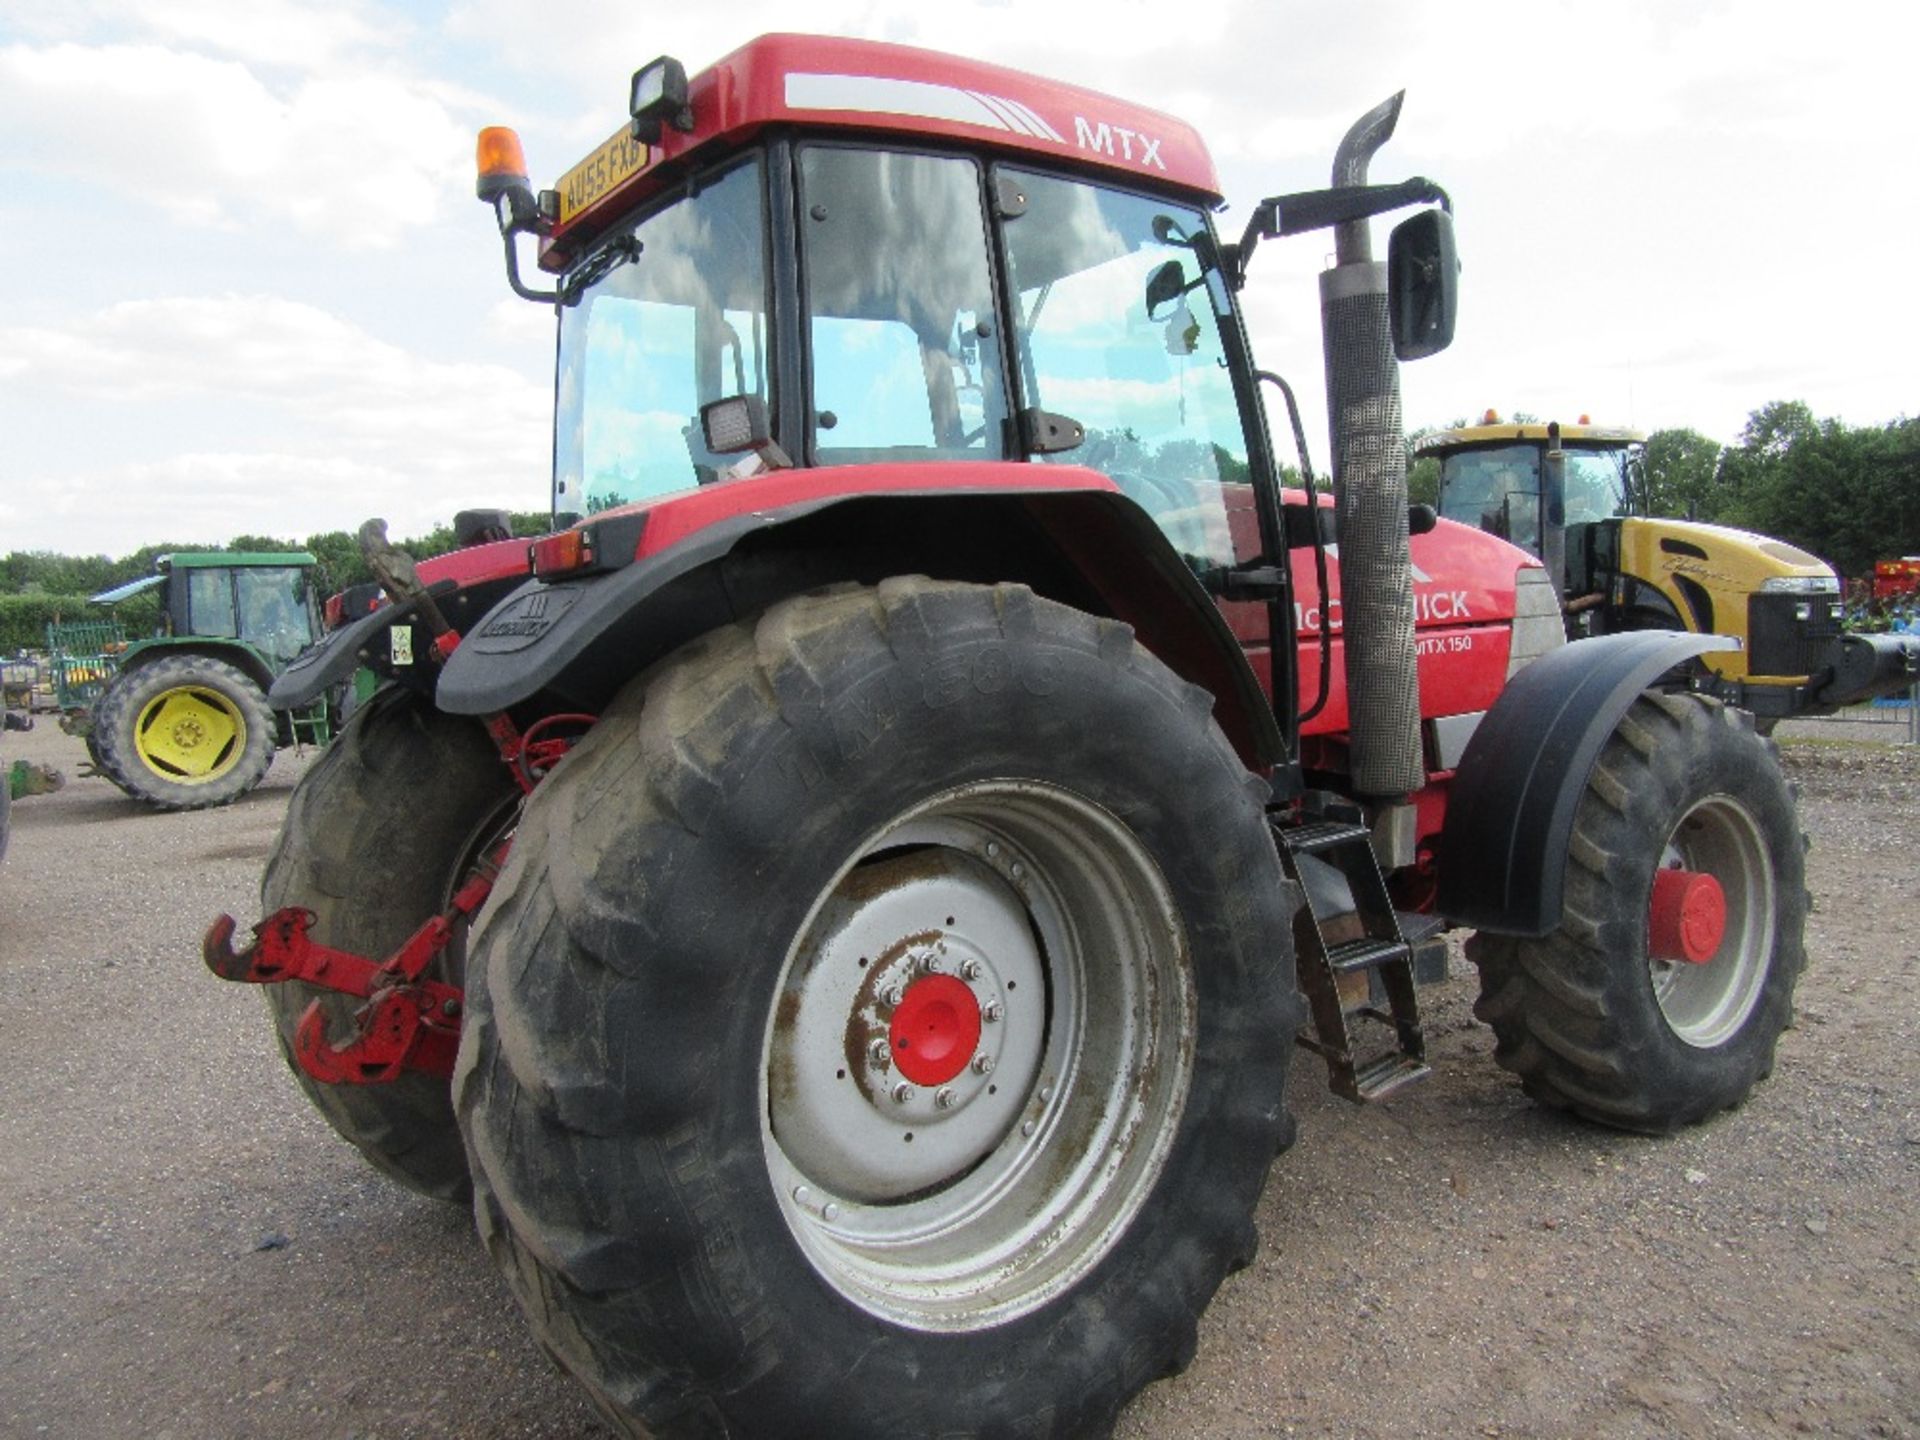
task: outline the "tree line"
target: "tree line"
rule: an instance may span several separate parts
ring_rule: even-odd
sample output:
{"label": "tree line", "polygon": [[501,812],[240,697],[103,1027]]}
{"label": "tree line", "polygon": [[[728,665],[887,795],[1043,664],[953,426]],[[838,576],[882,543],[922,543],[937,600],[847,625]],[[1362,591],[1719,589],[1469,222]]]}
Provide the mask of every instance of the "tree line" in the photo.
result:
{"label": "tree line", "polygon": [[[1726,447],[1689,428],[1664,429],[1650,434],[1644,450],[1650,513],[1732,525],[1786,541],[1830,561],[1844,577],[1870,576],[1876,560],[1920,553],[1920,419],[1903,418],[1877,426],[1849,426],[1833,418],[1820,419],[1801,401],[1777,401],[1753,412],[1735,443]],[[332,530],[295,542],[267,536],[238,536],[224,546],[151,544],[118,558],[17,550],[0,559],[0,596],[34,596],[76,613],[84,597],[153,573],[155,559],[172,551],[215,548],[267,551],[305,550],[317,557],[316,587],[325,595],[370,579],[354,534]],[[399,543],[418,559],[453,549],[453,528],[448,524]],[[1417,460],[1409,480],[1414,499],[1433,502],[1437,485],[1437,461]],[[546,512],[516,512],[510,517],[516,536],[544,534],[550,523]]]}

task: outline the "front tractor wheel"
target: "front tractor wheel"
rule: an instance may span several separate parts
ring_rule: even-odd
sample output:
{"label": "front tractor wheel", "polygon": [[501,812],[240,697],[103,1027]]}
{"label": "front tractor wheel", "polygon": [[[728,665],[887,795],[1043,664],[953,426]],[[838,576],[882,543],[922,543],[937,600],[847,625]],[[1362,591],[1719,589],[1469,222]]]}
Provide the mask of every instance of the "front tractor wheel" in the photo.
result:
{"label": "front tractor wheel", "polygon": [[262,692],[248,675],[234,665],[198,653],[165,655],[117,674],[98,702],[91,745],[98,755],[96,767],[131,795],[163,810],[195,809],[228,804],[256,787],[267,772],[275,751],[275,725]]}
{"label": "front tractor wheel", "polygon": [[1103,1430],[1133,1392],[1191,1357],[1199,1314],[1229,1268],[1253,1254],[1252,1208],[1285,1126],[1284,1075],[1300,1013],[1292,979],[1287,891],[1264,823],[1263,796],[1209,717],[1206,695],[1173,677],[1120,626],[1004,588],[898,580],[781,603],[754,622],[711,634],[634,683],[531,799],[508,867],[474,936],[455,1100],[469,1143],[481,1229],[540,1337],[632,1434],[1070,1436]]}
{"label": "front tractor wheel", "polygon": [[1791,1018],[1793,989],[1803,963],[1804,847],[1791,793],[1770,743],[1757,735],[1747,713],[1695,695],[1650,693],[1637,700],[1603,751],[1578,808],[1568,862],[1564,918],[1560,929],[1538,940],[1477,934],[1466,947],[1482,973],[1476,1013],[1496,1031],[1496,1058],[1538,1101],[1636,1132],[1667,1132],[1738,1104],[1771,1069],[1777,1038]]}

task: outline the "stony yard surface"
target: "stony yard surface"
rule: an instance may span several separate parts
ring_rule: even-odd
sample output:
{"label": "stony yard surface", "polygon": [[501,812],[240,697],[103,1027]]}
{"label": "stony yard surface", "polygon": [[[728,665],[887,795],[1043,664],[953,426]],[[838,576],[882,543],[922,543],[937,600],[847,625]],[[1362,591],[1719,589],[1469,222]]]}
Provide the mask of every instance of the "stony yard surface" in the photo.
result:
{"label": "stony yard surface", "polygon": [[[1492,1064],[1466,966],[1430,996],[1436,1077],[1365,1112],[1328,1096],[1312,1056],[1296,1066],[1301,1143],[1277,1164],[1260,1209],[1261,1256],[1227,1284],[1203,1323],[1199,1358],[1183,1377],[1151,1388],[1123,1417],[1122,1436],[1909,1436],[1920,1432],[1920,749],[1811,740],[1786,744],[1812,842],[1809,966],[1775,1074],[1742,1110],[1664,1142],[1605,1133],[1535,1109]],[[262,789],[228,811],[151,815],[96,778],[15,806],[13,842],[0,876],[0,1437],[384,1439],[604,1436],[571,1384],[535,1350],[460,1211],[407,1195],[376,1176],[305,1106],[271,1044],[259,997],[209,978],[196,956],[199,933],[219,910],[254,919],[257,877],[302,761],[283,753]],[[79,769],[83,748],[45,723],[0,751]]]}

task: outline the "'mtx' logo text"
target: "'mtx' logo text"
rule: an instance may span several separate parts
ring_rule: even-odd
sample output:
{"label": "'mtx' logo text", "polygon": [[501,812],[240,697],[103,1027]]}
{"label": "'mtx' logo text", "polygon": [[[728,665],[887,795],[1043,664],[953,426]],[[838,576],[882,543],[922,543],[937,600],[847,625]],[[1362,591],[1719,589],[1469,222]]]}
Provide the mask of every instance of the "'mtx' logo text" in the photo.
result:
{"label": "'mtx' logo text", "polygon": [[1151,166],[1165,172],[1166,167],[1159,154],[1161,138],[1151,137],[1141,132],[1103,122],[1094,124],[1077,114],[1074,119],[1078,148],[1091,150],[1112,157],[1123,158],[1144,168]]}

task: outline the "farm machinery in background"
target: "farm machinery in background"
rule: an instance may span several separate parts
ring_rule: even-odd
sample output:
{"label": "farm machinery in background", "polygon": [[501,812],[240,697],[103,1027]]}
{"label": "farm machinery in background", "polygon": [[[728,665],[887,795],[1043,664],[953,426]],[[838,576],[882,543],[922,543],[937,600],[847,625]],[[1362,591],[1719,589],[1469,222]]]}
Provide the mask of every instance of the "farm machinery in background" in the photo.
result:
{"label": "farm machinery in background", "polygon": [[1909,690],[1920,670],[1920,646],[1890,638],[1843,633],[1844,603],[1837,573],[1818,557],[1775,539],[1730,527],[1653,515],[1649,504],[1641,432],[1623,428],[1579,424],[1503,422],[1490,410],[1479,425],[1430,433],[1417,440],[1414,453],[1440,460],[1439,513],[1500,536],[1539,556],[1560,586],[1572,634],[1601,634],[1650,629],[1726,634],[1740,647],[1701,655],[1695,671],[1696,688],[1754,713],[1766,731],[1784,717],[1829,714],[1841,707]]}
{"label": "farm machinery in background", "polygon": [[260,784],[277,749],[300,743],[325,743],[331,736],[328,696],[297,707],[269,707],[266,692],[288,663],[320,635],[319,614],[309,579],[316,558],[303,552],[179,552],[158,558],[156,573],[91,597],[91,603],[109,607],[147,590],[160,590],[162,620],[157,634],[130,640],[114,618],[56,622],[47,627],[52,679],[63,728],[85,737],[94,769],[130,795],[161,809],[193,809],[229,803]]}
{"label": "farm machinery in background", "polygon": [[[535,193],[511,131],[481,133],[479,194],[495,208],[512,288],[558,317],[553,534],[375,565],[386,596],[288,667],[272,703],[304,707],[366,665],[383,681],[294,791],[250,941],[223,915],[202,946],[216,975],[261,985],[296,1079],[331,1124],[386,1173],[424,1193],[464,1202],[541,1342],[627,1433],[754,1435],[1103,1434],[1131,1394],[1192,1358],[1201,1311],[1258,1243],[1253,1212],[1273,1158],[1296,1138],[1285,1089],[1297,1042],[1351,1101],[1379,1101],[1429,1069],[1416,980],[1463,925],[1499,1059],[1540,1102],[1633,1131],[1669,1131],[1738,1104],[1769,1068],[1802,962],[1803,844],[1788,785],[1749,716],[1691,688],[1686,667],[1732,643],[1714,634],[1643,630],[1567,641],[1556,574],[1504,540],[1408,506],[1397,367],[1451,341],[1458,272],[1445,194],[1429,181],[1368,182],[1400,98],[1363,115],[1339,146],[1330,187],[1262,200],[1237,238],[1215,230],[1220,185],[1200,136],[1176,119],[1108,96],[949,56],[859,41],[769,35],[691,77],[669,57],[636,72],[621,128],[551,190]],[[1281,490],[1264,397],[1292,397],[1251,355],[1237,300],[1262,244],[1332,228],[1336,261],[1319,283],[1333,436],[1332,498]],[[1369,218],[1409,207],[1378,262]],[[521,276],[518,242],[532,236],[547,289]]]}

